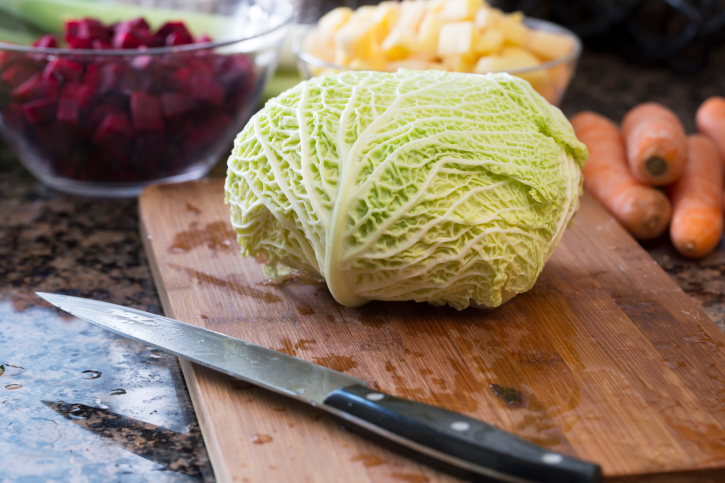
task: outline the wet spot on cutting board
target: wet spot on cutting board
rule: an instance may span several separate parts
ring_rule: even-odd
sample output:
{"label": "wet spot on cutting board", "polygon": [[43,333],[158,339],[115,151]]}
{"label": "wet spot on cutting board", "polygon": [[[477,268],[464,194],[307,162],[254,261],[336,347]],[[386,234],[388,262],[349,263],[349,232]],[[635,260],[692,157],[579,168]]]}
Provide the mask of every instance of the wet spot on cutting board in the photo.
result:
{"label": "wet spot on cutting board", "polygon": [[295,356],[297,352],[295,348],[292,344],[290,338],[283,338],[281,342],[282,342],[282,347],[269,347],[274,350],[291,356]]}
{"label": "wet spot on cutting board", "polygon": [[240,295],[260,300],[267,303],[275,303],[280,301],[280,297],[274,294],[256,289],[233,281],[225,280],[197,270],[175,264],[168,265],[174,269],[180,271],[200,283],[205,283],[229,290]]}
{"label": "wet spot on cutting board", "polygon": [[188,202],[187,201],[186,206],[187,212],[192,215],[198,215],[202,212],[199,208],[192,204]]}
{"label": "wet spot on cutting board", "polygon": [[259,445],[268,443],[272,441],[274,439],[269,435],[261,433],[256,433],[258,434],[253,435],[251,439],[252,443],[255,444],[259,444]]}
{"label": "wet spot on cutting board", "polygon": [[522,398],[522,392],[514,388],[508,387],[504,387],[498,384],[491,384],[490,387],[493,393],[500,398],[509,405],[520,405]]}
{"label": "wet spot on cutting board", "polygon": [[313,362],[324,366],[339,372],[345,372],[358,366],[358,364],[355,360],[348,356],[332,355],[325,357],[314,357]]}
{"label": "wet spot on cutting board", "polygon": [[357,462],[357,461],[361,462],[365,467],[369,467],[381,465],[386,463],[386,461],[378,456],[373,454],[357,454],[352,457],[351,461]]}
{"label": "wet spot on cutting board", "polygon": [[230,250],[236,247],[236,234],[227,221],[220,220],[215,222],[209,223],[202,227],[196,222],[192,223],[188,229],[175,234],[173,239],[167,250],[169,253],[176,254],[187,253],[199,247],[205,247],[214,252],[221,250]]}
{"label": "wet spot on cutting board", "polygon": [[309,349],[308,345],[312,345],[317,343],[317,341],[312,339],[299,339],[295,345],[295,349],[302,350],[307,350]]}
{"label": "wet spot on cutting board", "polygon": [[308,306],[298,306],[297,308],[299,313],[302,315],[310,315],[314,314],[314,310],[310,307]]}
{"label": "wet spot on cutting board", "polygon": [[426,476],[418,474],[396,473],[390,473],[394,478],[406,481],[410,483],[425,483],[429,481],[429,480]]}

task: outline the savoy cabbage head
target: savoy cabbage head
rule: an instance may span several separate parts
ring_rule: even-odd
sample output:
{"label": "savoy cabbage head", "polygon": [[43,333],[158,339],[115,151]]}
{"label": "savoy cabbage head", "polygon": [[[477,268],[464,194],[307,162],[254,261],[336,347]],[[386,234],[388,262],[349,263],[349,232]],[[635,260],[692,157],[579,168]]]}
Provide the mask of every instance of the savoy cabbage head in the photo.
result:
{"label": "savoy cabbage head", "polygon": [[581,186],[581,168],[587,156],[586,147],[577,140],[567,119],[521,79],[504,74],[481,75],[402,70],[396,73],[350,72],[307,80],[268,102],[237,137],[228,165],[226,197],[243,255],[264,255],[269,261],[267,272],[275,276],[281,267],[324,278],[336,301],[354,307],[370,300],[416,300],[463,309],[471,304],[493,307],[532,287],[577,209]]}

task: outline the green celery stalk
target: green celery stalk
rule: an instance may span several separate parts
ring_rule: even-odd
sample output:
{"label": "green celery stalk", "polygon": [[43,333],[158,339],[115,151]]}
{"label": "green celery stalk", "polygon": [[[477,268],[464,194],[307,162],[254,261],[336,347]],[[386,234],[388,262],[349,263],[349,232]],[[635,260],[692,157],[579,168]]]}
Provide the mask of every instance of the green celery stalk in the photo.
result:
{"label": "green celery stalk", "polygon": [[138,17],[144,17],[153,28],[157,28],[168,20],[178,20],[183,21],[194,35],[208,34],[217,40],[230,38],[235,30],[235,23],[238,27],[239,18],[196,12],[152,8],[118,3],[83,0],[0,0],[0,10],[4,10],[46,33],[62,34],[65,20],[71,18],[91,17],[107,23],[132,19]]}

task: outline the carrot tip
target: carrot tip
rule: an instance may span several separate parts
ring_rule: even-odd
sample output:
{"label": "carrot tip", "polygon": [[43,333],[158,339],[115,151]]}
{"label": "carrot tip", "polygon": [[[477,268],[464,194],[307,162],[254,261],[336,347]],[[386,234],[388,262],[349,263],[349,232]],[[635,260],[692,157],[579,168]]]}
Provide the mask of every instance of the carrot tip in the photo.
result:
{"label": "carrot tip", "polygon": [[664,174],[667,170],[667,165],[666,161],[659,157],[653,157],[646,160],[645,167],[649,174],[654,176],[658,176]]}

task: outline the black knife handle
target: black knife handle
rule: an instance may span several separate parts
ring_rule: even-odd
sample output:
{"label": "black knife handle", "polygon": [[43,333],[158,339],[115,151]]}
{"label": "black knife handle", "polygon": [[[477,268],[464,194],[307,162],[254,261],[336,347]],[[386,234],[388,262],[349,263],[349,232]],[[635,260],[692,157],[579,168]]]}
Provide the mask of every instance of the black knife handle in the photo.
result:
{"label": "black knife handle", "polygon": [[324,404],[353,417],[349,421],[361,426],[365,433],[373,433],[386,438],[415,452],[427,462],[430,457],[449,466],[457,467],[481,481],[499,481],[515,483],[597,483],[603,481],[600,466],[547,450],[488,424],[444,409],[392,396],[355,385],[336,390],[325,399]]}

